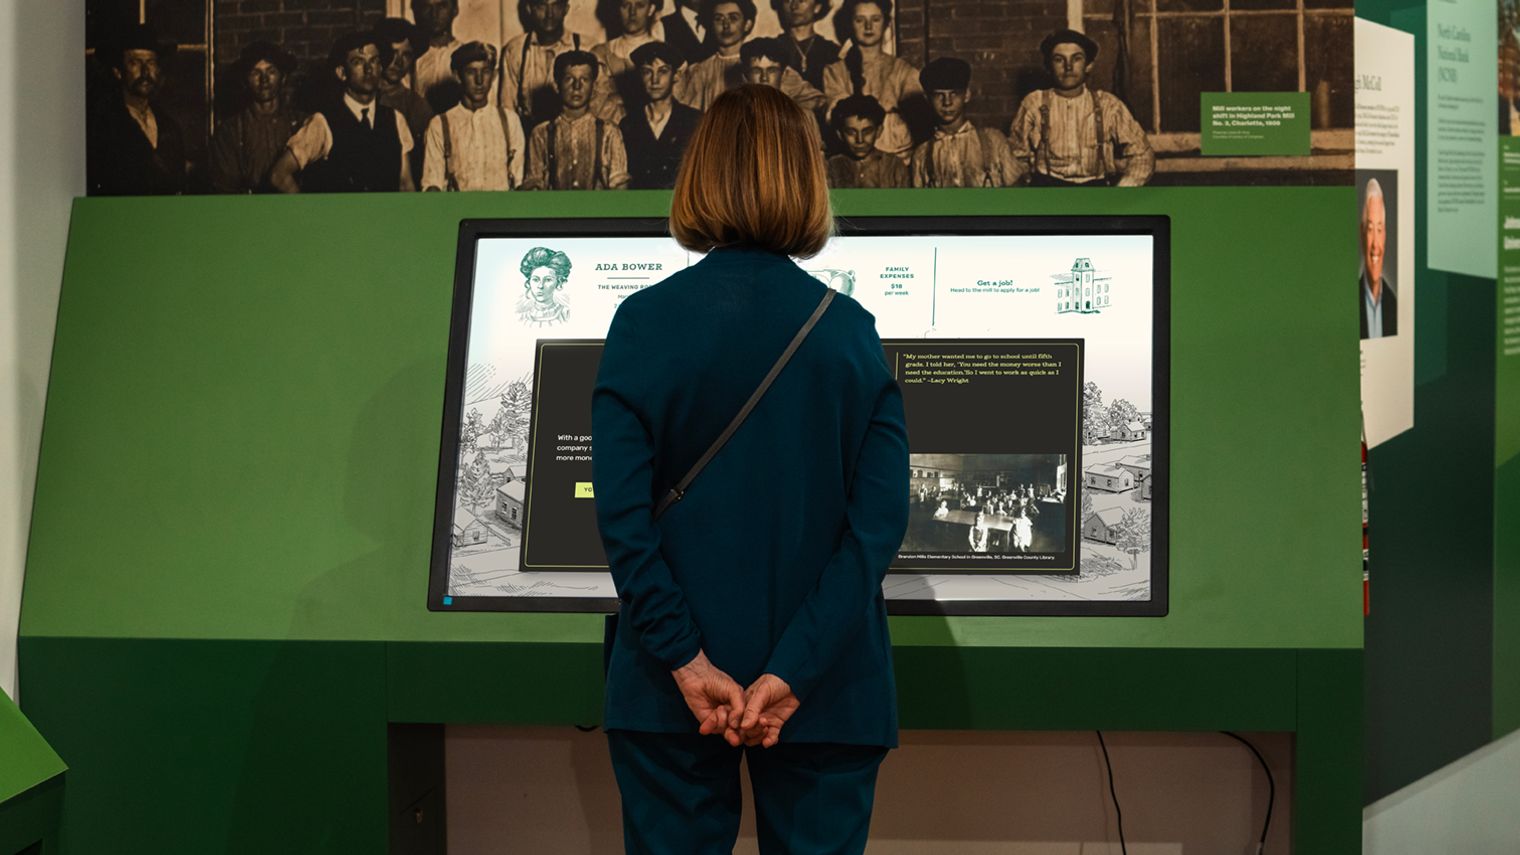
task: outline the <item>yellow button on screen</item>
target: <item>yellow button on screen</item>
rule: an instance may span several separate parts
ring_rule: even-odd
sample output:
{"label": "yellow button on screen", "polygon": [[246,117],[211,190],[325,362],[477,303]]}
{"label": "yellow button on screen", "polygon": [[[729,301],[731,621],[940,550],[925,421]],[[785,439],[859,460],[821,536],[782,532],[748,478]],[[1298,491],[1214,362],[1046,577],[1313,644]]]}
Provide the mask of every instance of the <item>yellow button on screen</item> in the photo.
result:
{"label": "yellow button on screen", "polygon": [[574,489],[574,498],[581,499],[589,499],[594,498],[593,493],[593,486],[592,482],[576,482]]}

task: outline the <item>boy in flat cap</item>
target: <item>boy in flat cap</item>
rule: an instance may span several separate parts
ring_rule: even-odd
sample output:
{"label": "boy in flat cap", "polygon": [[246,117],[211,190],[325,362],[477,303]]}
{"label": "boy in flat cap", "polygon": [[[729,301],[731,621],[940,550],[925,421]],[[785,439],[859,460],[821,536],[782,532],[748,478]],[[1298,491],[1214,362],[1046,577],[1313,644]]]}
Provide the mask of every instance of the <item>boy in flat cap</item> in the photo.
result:
{"label": "boy in flat cap", "polygon": [[491,106],[491,94],[496,75],[497,57],[494,47],[475,41],[462,46],[453,53],[452,65],[461,89],[461,102],[432,120],[426,132],[422,190],[429,191],[511,190],[521,186],[524,176],[525,140],[518,115],[498,105]]}
{"label": "boy in flat cap", "polygon": [[302,124],[306,116],[290,104],[284,85],[295,64],[294,57],[271,42],[257,41],[245,46],[233,70],[234,78],[243,85],[249,100],[245,107],[219,123],[211,141],[209,176],[213,189],[220,193],[245,194],[275,192],[269,181],[270,168],[283,151],[290,137]]}
{"label": "boy in flat cap", "polygon": [[382,41],[382,69],[378,99],[380,103],[401,113],[413,135],[414,148],[411,154],[411,166],[414,177],[422,173],[423,135],[435,114],[428,101],[411,86],[416,70],[416,56],[427,47],[427,41],[415,25],[403,18],[386,18],[377,23],[376,32]]}
{"label": "boy in flat cap", "polygon": [[658,41],[646,43],[633,50],[630,58],[641,80],[644,97],[642,106],[632,108],[619,124],[628,156],[631,189],[667,189],[673,187],[677,168],[687,144],[701,120],[701,112],[675,100],[673,96],[675,81],[684,62],[683,55],[671,45]]}
{"label": "boy in flat cap", "polygon": [[629,178],[626,152],[619,127],[595,115],[590,108],[599,68],[597,58],[588,51],[573,50],[559,55],[554,62],[553,74],[562,108],[559,115],[533,128],[529,137],[529,153],[524,188],[558,190],[627,189]]}
{"label": "boy in flat cap", "polygon": [[844,152],[829,157],[827,165],[828,184],[834,188],[892,188],[909,186],[908,167],[896,156],[882,151],[875,147],[887,113],[873,96],[852,94],[836,104],[831,115],[831,126]]}
{"label": "boy in flat cap", "polygon": [[920,82],[934,114],[936,126],[932,136],[914,150],[911,161],[911,174],[913,187],[1003,187],[1015,185],[1022,176],[1020,168],[1012,156],[1006,138],[992,129],[979,129],[965,117],[965,108],[971,97],[969,85],[971,73],[970,65],[959,58],[941,57],[930,62],[920,73]]}
{"label": "boy in flat cap", "polygon": [[1088,87],[1088,79],[1099,50],[1097,44],[1080,32],[1064,28],[1044,37],[1039,48],[1056,86],[1036,91],[1026,97],[1015,115],[1009,135],[1014,154],[1033,186],[1139,186],[1147,183],[1154,171],[1154,155],[1144,132],[1123,102],[1113,95]]}
{"label": "boy in flat cap", "polygon": [[185,141],[178,123],[154,101],[164,82],[162,65],[173,55],[174,47],[160,42],[153,28],[140,24],[126,28],[117,38],[102,46],[99,53],[120,85],[120,94],[108,99],[90,116],[87,155],[88,191],[94,195],[167,195],[185,192],[188,172]]}
{"label": "boy in flat cap", "polygon": [[358,32],[339,37],[329,56],[329,64],[342,87],[342,93],[312,115],[292,137],[271,170],[271,183],[282,192],[326,192],[411,191],[415,189],[408,156],[413,146],[413,137],[402,114],[379,103],[377,97],[382,66],[379,36],[372,32]]}

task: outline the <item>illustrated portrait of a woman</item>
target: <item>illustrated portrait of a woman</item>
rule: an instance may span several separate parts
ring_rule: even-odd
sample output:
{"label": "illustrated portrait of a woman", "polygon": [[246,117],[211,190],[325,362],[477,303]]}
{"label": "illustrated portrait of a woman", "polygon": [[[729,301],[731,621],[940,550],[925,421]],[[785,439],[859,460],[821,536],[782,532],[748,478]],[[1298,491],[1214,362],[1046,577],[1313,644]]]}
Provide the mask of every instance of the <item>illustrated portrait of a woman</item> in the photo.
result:
{"label": "illustrated portrait of a woman", "polygon": [[523,286],[524,292],[515,306],[519,319],[525,325],[539,327],[555,326],[569,320],[569,305],[563,293],[571,271],[571,261],[565,253],[544,247],[533,247],[523,258],[520,269],[524,279]]}

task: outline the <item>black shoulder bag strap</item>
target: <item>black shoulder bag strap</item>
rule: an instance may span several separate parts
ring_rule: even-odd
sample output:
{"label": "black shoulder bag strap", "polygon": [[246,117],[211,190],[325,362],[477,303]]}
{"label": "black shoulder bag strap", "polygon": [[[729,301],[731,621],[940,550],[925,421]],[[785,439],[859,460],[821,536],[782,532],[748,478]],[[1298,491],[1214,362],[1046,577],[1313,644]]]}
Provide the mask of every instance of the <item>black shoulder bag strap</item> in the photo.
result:
{"label": "black shoulder bag strap", "polygon": [[739,428],[825,312],[836,293],[833,289],[828,289],[817,306],[740,410],[724,430],[678,483],[662,498],[653,511],[653,516],[656,521],[674,504],[682,499],[689,486],[709,462],[713,459]]}

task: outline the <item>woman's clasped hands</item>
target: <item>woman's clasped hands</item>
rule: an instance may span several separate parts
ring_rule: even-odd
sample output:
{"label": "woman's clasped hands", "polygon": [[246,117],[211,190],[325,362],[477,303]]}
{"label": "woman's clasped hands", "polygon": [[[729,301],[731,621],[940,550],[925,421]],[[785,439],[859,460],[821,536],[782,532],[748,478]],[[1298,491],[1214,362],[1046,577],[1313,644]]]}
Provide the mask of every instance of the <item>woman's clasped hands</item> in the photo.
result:
{"label": "woman's clasped hands", "polygon": [[671,672],[686,703],[699,724],[699,732],[704,735],[721,734],[731,746],[759,746],[768,748],[777,744],[782,727],[800,705],[787,682],[773,674],[763,674],[746,689],[710,661],[702,650],[693,661]]}

